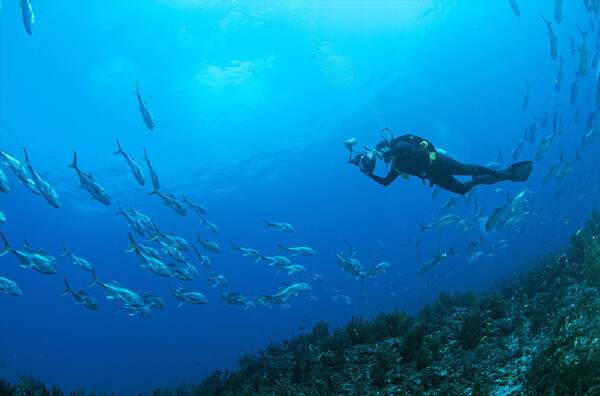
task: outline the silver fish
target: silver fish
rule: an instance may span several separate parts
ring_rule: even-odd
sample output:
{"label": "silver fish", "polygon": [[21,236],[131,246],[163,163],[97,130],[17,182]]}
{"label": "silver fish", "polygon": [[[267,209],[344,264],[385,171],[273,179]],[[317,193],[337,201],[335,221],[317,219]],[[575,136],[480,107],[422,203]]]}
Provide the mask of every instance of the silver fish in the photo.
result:
{"label": "silver fish", "polygon": [[184,194],[182,194],[183,196],[183,203],[187,203],[196,213],[200,215],[204,215],[208,213],[207,212],[206,208],[202,205],[192,201],[188,201],[186,198]]}
{"label": "silver fish", "polygon": [[146,161],[148,169],[154,189],[157,190],[159,189],[160,185],[159,179],[157,174],[152,165],[147,155],[146,149],[144,147],[144,156],[142,159]]}
{"label": "silver fish", "polygon": [[[197,258],[202,265],[206,268],[211,268],[212,264],[209,258],[199,252],[198,251],[195,245],[192,245],[196,254]],[[257,262],[259,258],[260,260],[260,257],[258,257]]]}
{"label": "silver fish", "polygon": [[499,228],[501,224],[501,217],[505,214],[507,209],[510,202],[510,199],[507,192],[507,202],[500,206],[495,209],[486,222],[485,228],[486,232],[490,232],[493,228]]}
{"label": "silver fish", "polygon": [[156,190],[151,191],[148,195],[152,195],[156,194],[162,199],[165,205],[173,209],[177,213],[183,216],[187,216],[187,211],[183,203],[178,200],[171,194],[162,194]]}
{"label": "silver fish", "polygon": [[93,281],[87,287],[92,287],[95,285],[99,285],[104,288],[108,295],[106,297],[109,299],[119,300],[123,302],[128,305],[135,307],[141,307],[145,306],[144,302],[138,294],[128,289],[122,287],[115,281],[111,284],[100,282],[97,277],[94,270],[92,268]]}
{"label": "silver fish", "polygon": [[540,15],[544,21],[547,25],[548,31],[548,44],[550,51],[550,55],[555,61],[557,57],[557,37],[553,31],[551,26],[551,22],[547,20],[546,19],[541,13],[541,11],[540,10]]}
{"label": "silver fish", "polygon": [[171,271],[171,276],[175,277],[181,280],[188,281],[194,280],[196,276],[192,270],[187,266],[179,266],[175,264],[171,263],[166,265],[168,266],[170,273]]}
{"label": "silver fish", "polygon": [[563,156],[561,152],[561,155],[560,160],[558,163],[551,165],[547,167],[542,177],[542,184],[545,185],[549,183],[559,172],[560,171],[560,167],[564,165]]}
{"label": "silver fish", "polygon": [[560,24],[560,23],[562,19],[562,6],[563,0],[554,0],[554,16],[557,23]]}
{"label": "silver fish", "polygon": [[387,262],[382,262],[380,263],[375,265],[371,267],[367,273],[366,279],[374,279],[379,273],[387,271],[391,266],[391,264]]}
{"label": "silver fish", "polygon": [[153,117],[146,104],[142,99],[139,90],[139,86],[137,80],[136,82],[136,90],[135,94],[136,94],[138,100],[139,110],[148,129],[152,131],[154,128],[154,122]]}
{"label": "silver fish", "polygon": [[447,202],[442,205],[441,209],[442,213],[446,213],[454,209],[462,197],[463,196],[457,196],[459,197],[454,197],[450,198]]}
{"label": "silver fish", "polygon": [[421,232],[428,228],[433,228],[440,232],[444,228],[456,223],[460,220],[459,216],[455,214],[449,214],[439,218],[435,218],[433,223],[423,227],[423,225],[417,221],[417,223],[421,228]]}
{"label": "silver fish", "polygon": [[166,308],[166,305],[164,301],[161,297],[146,293],[141,297],[143,301],[146,306],[151,307],[162,309]]}
{"label": "silver fish", "polygon": [[54,274],[59,270],[55,258],[42,250],[41,248],[39,252],[33,251],[26,242],[26,250],[15,250],[10,247],[4,235],[1,232],[0,235],[6,247],[0,253],[0,257],[11,251],[17,258],[21,262],[20,266],[24,268],[30,268],[45,274]]}
{"label": "silver fish", "polygon": [[279,231],[283,231],[289,233],[293,233],[294,229],[292,225],[288,223],[272,223],[264,219],[260,219],[266,224],[265,229],[266,231],[269,227],[273,227],[275,228]]}
{"label": "silver fish", "polygon": [[528,133],[528,139],[530,143],[534,143],[535,141],[538,129],[537,126],[538,119],[533,115],[534,120],[532,124],[530,125]]}
{"label": "silver fish", "polygon": [[562,182],[565,178],[567,176],[572,173],[575,169],[575,166],[577,161],[582,159],[582,158],[579,154],[578,150],[576,148],[576,156],[574,160],[565,162],[563,167],[559,173],[557,175],[557,182]]}
{"label": "silver fish", "polygon": [[207,220],[201,216],[199,214],[200,222],[198,223],[204,223],[207,229],[213,233],[217,234],[219,231],[218,227],[213,223]]}
{"label": "silver fish", "polygon": [[91,310],[99,310],[99,304],[97,300],[92,296],[86,293],[81,289],[77,292],[73,292],[70,287],[65,277],[64,279],[66,286],[66,290],[60,294],[61,296],[65,295],[69,293],[72,294],[76,301],[76,304],[82,305]]}
{"label": "silver fish", "polygon": [[230,243],[232,246],[232,250],[236,250],[240,251],[243,256],[248,256],[253,258],[257,261],[261,260],[260,259],[260,255],[258,251],[256,249],[250,248],[239,247],[235,245],[230,241]]}
{"label": "silver fish", "polygon": [[79,170],[77,167],[77,156],[74,150],[74,159],[72,164],[68,165],[66,167],[75,169],[79,178],[80,184],[78,188],[83,189],[87,191],[91,194],[92,198],[106,205],[111,205],[111,198],[104,188],[97,183],[93,178],[91,172],[87,175]]}
{"label": "silver fish", "polygon": [[35,25],[35,20],[31,4],[29,0],[21,0],[20,5],[22,13],[23,22],[26,30],[29,35],[32,35]]}
{"label": "silver fish", "polygon": [[146,230],[143,226],[134,216],[129,213],[122,210],[119,200],[117,200],[118,206],[118,212],[113,216],[123,215],[125,218],[129,226],[131,226],[140,236],[144,237],[146,234]]}
{"label": "silver fish", "polygon": [[551,147],[553,138],[555,137],[556,133],[552,133],[552,134],[546,137],[542,138],[542,139],[536,153],[535,160],[538,161],[544,158],[549,148]]}
{"label": "silver fish", "polygon": [[172,289],[169,283],[170,294],[176,298],[180,301],[179,306],[183,305],[184,303],[197,304],[207,304],[208,302],[207,298],[200,292],[188,291],[180,287]]}
{"label": "silver fish", "polygon": [[517,143],[513,149],[511,154],[514,161],[515,160],[516,161],[520,156],[522,152],[524,145],[525,141],[528,139],[527,134],[527,129],[525,129],[524,135],[522,139]]}
{"label": "silver fish", "polygon": [[581,80],[580,75],[575,70],[575,78],[571,86],[570,101],[571,105],[575,105],[577,98],[579,90],[579,84]]}
{"label": "silver fish", "polygon": [[175,260],[182,263],[186,263],[185,257],[183,255],[176,247],[164,242],[159,239],[154,239],[154,240],[160,247],[162,251],[170,256]]}
{"label": "silver fish", "polygon": [[439,194],[442,190],[438,185],[435,185],[435,186],[431,195],[431,199],[433,200],[436,199]]}
{"label": "silver fish", "polygon": [[214,253],[220,253],[221,249],[217,243],[210,241],[206,239],[201,239],[197,232],[196,233],[198,242],[202,245],[205,249]]}
{"label": "silver fish", "polygon": [[522,105],[523,111],[526,111],[527,109],[530,96],[530,84],[525,81],[526,87],[526,92],[523,98]]}
{"label": "silver fish", "polygon": [[308,247],[290,247],[286,248],[279,244],[275,244],[281,249],[281,252],[288,251],[294,256],[298,255],[305,256],[311,256],[315,254],[315,252],[312,248]]}
{"label": "silver fish", "polygon": [[213,287],[222,286],[226,286],[227,282],[225,277],[222,275],[213,272],[211,275],[207,277],[207,280],[211,283]]}
{"label": "silver fish", "polygon": [[37,195],[42,195],[38,189],[35,185],[34,181],[28,177],[27,172],[26,166],[20,162],[10,155],[6,153],[0,151],[0,156],[3,160],[6,165],[10,168],[18,179],[20,183],[24,185],[28,189],[32,192]]}
{"label": "silver fish", "polygon": [[115,300],[117,307],[116,313],[117,313],[122,309],[130,313],[127,314],[130,316],[139,315],[137,316],[149,317],[153,316],[153,313],[149,306],[147,306],[137,307],[126,304],[122,306],[119,305],[117,300]]}
{"label": "silver fish", "polygon": [[448,253],[442,253],[438,250],[435,256],[434,256],[420,267],[418,271],[418,275],[421,275],[433,269],[437,266],[442,263],[446,260],[449,255],[454,255],[453,250],[454,246],[453,245]]}
{"label": "silver fish", "polygon": [[311,271],[311,275],[310,273],[311,279],[321,282],[325,279],[324,278],[323,275],[319,273],[315,273],[314,271]]}
{"label": "silver fish", "polygon": [[591,144],[600,134],[600,123],[589,130],[587,134],[583,137],[582,141],[582,145],[585,146]]}
{"label": "silver fish", "polygon": [[8,193],[10,189],[7,177],[6,176],[2,170],[0,168],[0,192],[7,193]]}
{"label": "silver fish", "polygon": [[511,8],[514,14],[518,17],[520,17],[520,11],[518,6],[516,2],[516,0],[509,0]]}
{"label": "silver fish", "polygon": [[23,147],[25,158],[25,162],[28,166],[29,169],[36,187],[49,204],[54,207],[58,209],[62,206],[58,195],[52,186],[37,172],[33,169],[29,161],[26,149]]}
{"label": "silver fish", "polygon": [[17,284],[17,283],[5,277],[1,276],[0,277],[0,290],[1,290],[10,295],[16,296],[20,296],[22,295],[22,291],[18,285]]}
{"label": "silver fish", "polygon": [[466,248],[466,251],[469,252],[473,250],[478,245],[483,243],[483,235],[482,233],[479,240],[469,242],[469,243]]}
{"label": "silver fish", "polygon": [[540,128],[544,129],[547,128],[548,117],[547,110],[542,117],[541,121],[540,122]]}
{"label": "silver fish", "polygon": [[562,85],[563,71],[563,64],[567,61],[562,58],[562,54],[560,57],[560,65],[556,73],[555,80],[555,89],[558,93],[559,92]]}
{"label": "silver fish", "polygon": [[140,167],[134,160],[134,159],[124,152],[121,147],[117,138],[116,140],[118,146],[118,150],[112,154],[115,155],[121,154],[125,159],[128,166],[132,172],[134,176],[140,185],[144,186],[144,176],[143,172]]}
{"label": "silver fish", "polygon": [[280,289],[277,293],[264,295],[262,297],[266,303],[270,305],[277,304],[281,304],[285,302],[289,297],[296,296],[301,293],[310,291],[312,289],[310,285],[306,283],[296,283],[291,285],[287,285],[283,288]]}
{"label": "silver fish", "polygon": [[64,251],[61,255],[61,256],[68,255],[72,260],[73,264],[77,265],[78,266],[87,271],[91,271],[92,267],[90,263],[86,260],[73,254],[69,252],[64,244],[62,245],[64,250]]}
{"label": "silver fish", "polygon": [[132,252],[136,250],[136,249],[146,256],[150,256],[156,258],[156,259],[160,259],[160,253],[156,250],[144,244],[142,244],[136,243],[131,233],[128,233],[128,237],[130,241],[130,243],[125,251],[128,252]]}
{"label": "silver fish", "polygon": [[589,33],[587,32],[583,32],[579,26],[578,24],[578,26],[579,31],[582,35],[582,42],[579,49],[579,60],[578,64],[579,68],[579,75],[583,78],[584,78],[587,72],[587,63],[588,53],[586,44],[585,40],[585,36]]}

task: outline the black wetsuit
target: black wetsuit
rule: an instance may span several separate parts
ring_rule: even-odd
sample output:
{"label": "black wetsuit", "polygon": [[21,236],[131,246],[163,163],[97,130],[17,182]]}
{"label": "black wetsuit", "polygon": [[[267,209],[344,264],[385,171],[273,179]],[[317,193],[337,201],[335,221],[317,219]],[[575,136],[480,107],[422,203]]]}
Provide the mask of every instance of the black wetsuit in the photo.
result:
{"label": "black wetsuit", "polygon": [[[411,175],[419,177],[424,181],[428,179],[431,185],[435,184],[444,189],[461,195],[466,193],[478,184],[492,184],[507,179],[502,173],[484,166],[473,164],[463,164],[437,151],[431,142],[414,135],[403,135],[391,140],[389,150],[383,153],[384,160],[390,162],[391,168],[386,178],[374,175],[369,176],[375,181],[385,186],[389,185],[400,175]],[[473,180],[462,183],[452,175],[468,175],[473,176]]]}

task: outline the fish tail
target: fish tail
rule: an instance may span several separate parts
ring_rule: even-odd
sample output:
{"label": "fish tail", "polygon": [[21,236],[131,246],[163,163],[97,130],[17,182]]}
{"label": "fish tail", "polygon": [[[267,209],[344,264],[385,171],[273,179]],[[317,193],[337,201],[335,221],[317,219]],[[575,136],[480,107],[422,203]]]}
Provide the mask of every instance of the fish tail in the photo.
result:
{"label": "fish tail", "polygon": [[424,226],[419,222],[417,220],[417,223],[420,227],[421,228],[420,232],[423,232],[426,228],[427,230],[428,226]]}
{"label": "fish tail", "polygon": [[88,287],[91,287],[97,284],[101,284],[98,279],[93,268],[92,267],[93,280],[89,285],[88,283]]}
{"label": "fish tail", "polygon": [[66,286],[66,290],[60,294],[62,296],[69,293],[72,293],[72,291],[68,283],[66,278],[64,278],[64,279]]}
{"label": "fish tail", "polygon": [[68,255],[69,255],[69,253],[65,245],[63,243],[62,246],[64,250],[64,251],[61,255],[61,256]]}
{"label": "fish tail", "polygon": [[229,243],[230,243],[232,247],[232,251],[235,250],[239,250],[239,247],[235,246],[233,242],[229,241]]}
{"label": "fish tail", "polygon": [[119,200],[117,200],[118,206],[118,212],[113,216],[116,216],[120,214],[126,215],[125,214],[122,210]]}
{"label": "fish tail", "polygon": [[75,149],[74,152],[74,156],[73,163],[68,165],[66,165],[66,167],[75,169],[76,171],[77,169],[77,157]]}
{"label": "fish tail", "polygon": [[117,138],[116,140],[118,147],[118,151],[114,152],[113,155],[123,154],[123,151],[122,150],[119,142]]}
{"label": "fish tail", "polygon": [[450,251],[449,250],[448,255],[454,255],[453,248],[454,250],[454,245],[452,245]]}
{"label": "fish tail", "polygon": [[182,193],[183,200],[181,201],[184,203],[189,203],[189,200],[188,202],[184,194]]}
{"label": "fish tail", "polygon": [[159,194],[159,193],[155,187],[152,192],[148,193],[148,195],[150,195]]}
{"label": "fish tail", "polygon": [[144,157],[142,157],[142,159],[148,161],[147,153],[145,148],[143,148],[144,152]]}
{"label": "fish tail", "polygon": [[133,236],[132,237],[131,233],[128,233],[128,237],[130,241],[130,245],[127,247],[126,252],[131,252],[136,250],[135,243]]}
{"label": "fish tail", "polygon": [[283,253],[282,252],[286,250],[286,248],[279,244],[275,244],[281,249],[279,254]]}
{"label": "fish tail", "polygon": [[5,248],[0,252],[0,256],[2,256],[11,251],[13,251],[12,250],[9,244],[4,235],[0,232],[0,235],[5,245]]}
{"label": "fish tail", "polygon": [[266,220],[264,219],[260,219],[264,222],[265,222],[266,225],[265,230],[267,230],[269,226],[270,226],[274,225],[272,224]]}

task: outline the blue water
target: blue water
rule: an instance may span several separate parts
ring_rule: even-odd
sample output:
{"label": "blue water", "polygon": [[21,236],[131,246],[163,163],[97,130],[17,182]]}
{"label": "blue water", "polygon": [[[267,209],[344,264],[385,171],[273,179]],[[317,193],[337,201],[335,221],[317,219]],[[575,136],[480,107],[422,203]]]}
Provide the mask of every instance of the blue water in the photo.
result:
{"label": "blue water", "polygon": [[[19,283],[23,296],[0,295],[0,376],[16,382],[16,373],[27,373],[68,390],[79,386],[130,394],[200,380],[213,369],[235,368],[237,357],[301,332],[322,319],[339,326],[352,317],[400,307],[413,312],[443,290],[495,290],[507,276],[526,271],[538,255],[554,251],[584,224],[586,216],[598,203],[598,141],[581,150],[588,115],[596,109],[596,66],[590,60],[598,44],[598,16],[586,12],[582,1],[564,1],[562,23],[554,22],[552,1],[520,1],[521,18],[514,15],[508,1],[288,2],[136,1],[32,1],[36,22],[33,36],[26,35],[17,0],[2,0],[0,15],[0,149],[23,161],[22,146],[28,149],[30,162],[58,192],[63,204],[59,211],[24,188],[7,167],[1,167],[10,180],[11,192],[0,195],[0,210],[8,218],[0,229],[14,248],[22,249],[23,238],[58,258],[59,273],[49,276],[21,267],[12,253],[0,258],[0,274]],[[429,199],[433,190],[416,178],[398,179],[387,189],[364,177],[350,163],[342,142],[355,136],[359,147],[377,144],[381,128],[390,128],[396,136],[409,133],[425,137],[460,161],[487,164],[500,148],[508,165],[511,151],[535,116],[548,112],[548,127],[539,131],[535,144],[526,143],[521,159],[532,160],[541,138],[552,133],[552,114],[558,102],[565,129],[526,182],[479,186],[478,205],[486,214],[526,188],[531,190],[537,216],[526,223],[525,232],[476,230],[466,237],[452,226],[437,235],[433,229],[422,232],[421,261],[414,246],[407,248],[409,233],[414,245],[419,229],[415,221],[428,224],[453,193],[442,192],[436,200]],[[115,218],[117,198],[123,206],[147,213],[162,231],[170,230],[196,243],[195,232],[222,245],[223,254],[208,253],[215,271],[226,276],[229,290],[253,296],[276,292],[281,283],[308,282],[318,302],[310,302],[306,293],[289,299],[290,308],[259,306],[253,312],[219,302],[219,292],[209,284],[193,254],[185,254],[202,275],[194,281],[166,280],[140,267],[138,257],[125,251],[129,229],[122,215]],[[131,290],[161,295],[169,306],[148,318],[119,313],[100,287],[86,288],[92,277],[61,254],[63,243],[74,253],[90,261],[102,281],[115,280]],[[292,275],[229,250],[229,241],[275,255],[276,245],[313,247],[317,255],[291,258],[307,268],[307,273]],[[185,218],[164,206],[159,197],[146,195],[153,189],[142,154],[145,147],[162,184],[160,191],[200,202],[208,209],[207,218],[221,229],[218,235],[210,234],[190,210]],[[343,240],[352,242],[364,267],[384,260],[392,263],[391,269],[364,284],[341,272],[334,253],[347,251]],[[574,123],[575,107],[568,102],[578,58],[569,51],[569,34],[580,45],[579,25],[586,32],[588,73],[579,86],[580,123]],[[75,171],[64,166],[71,163],[73,150],[77,150],[80,169],[91,174],[112,195],[112,207],[103,206],[81,189]],[[540,184],[546,166],[575,156],[575,147],[582,153],[575,172],[559,183]],[[563,86],[558,94],[553,87],[559,61],[550,59],[546,27],[537,10],[550,20],[558,39],[558,53],[565,58]],[[166,283],[205,293],[208,305],[178,307]],[[82,288],[100,300],[100,311],[90,311],[63,295],[65,276],[74,290]],[[509,249],[500,252],[486,246],[475,249],[492,255],[470,263],[466,245],[483,234],[488,245],[507,238]],[[438,251],[440,237],[444,252],[454,245],[457,255],[420,277],[416,269]],[[145,187],[138,185],[117,149],[115,139],[138,161],[146,176]],[[152,132],[142,122],[134,94],[136,80],[156,123]],[[261,218],[293,224],[293,235],[265,228]],[[350,305],[331,300],[333,288],[353,299]],[[462,200],[453,212],[463,217],[474,210]],[[528,110],[521,109],[526,80],[531,86]],[[324,274],[323,283],[310,279],[310,270]],[[556,190],[569,186],[558,201],[553,200]],[[379,163],[375,173],[385,176],[385,167]]]}

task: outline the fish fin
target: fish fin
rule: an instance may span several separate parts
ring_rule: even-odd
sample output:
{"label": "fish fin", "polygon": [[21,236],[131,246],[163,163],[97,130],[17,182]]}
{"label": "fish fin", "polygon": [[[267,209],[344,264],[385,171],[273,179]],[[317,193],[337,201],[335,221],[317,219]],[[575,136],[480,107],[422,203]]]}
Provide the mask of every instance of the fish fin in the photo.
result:
{"label": "fish fin", "polygon": [[424,226],[419,222],[417,220],[417,223],[421,228],[420,232],[423,232],[426,228],[427,230],[428,226]]}
{"label": "fish fin", "polygon": [[4,235],[0,232],[0,235],[5,245],[5,247],[1,253],[0,251],[0,256],[2,256],[11,251],[13,251],[12,250],[9,244]]}
{"label": "fish fin", "polygon": [[72,291],[66,279],[66,276],[64,279],[66,286],[66,290],[60,294],[62,296],[69,293],[72,293]]}
{"label": "fish fin", "polygon": [[155,187],[152,192],[148,193],[148,195],[152,195],[156,194],[160,195],[160,194]]}
{"label": "fish fin", "polygon": [[67,249],[65,245],[63,243],[62,246],[64,250],[64,252],[60,255],[62,256],[66,255],[70,255],[70,254]]}
{"label": "fish fin", "polygon": [[113,155],[124,154],[124,152],[122,150],[119,142],[117,138],[116,140],[118,147],[118,151],[114,152]]}
{"label": "fish fin", "polygon": [[68,165],[66,165],[66,167],[75,169],[76,171],[77,169],[77,158],[76,151],[74,151],[74,156],[73,163]]}
{"label": "fish fin", "polygon": [[273,224],[264,219],[260,219],[264,222],[265,222],[266,226],[265,225],[265,230],[267,230],[269,226],[272,226]]}
{"label": "fish fin", "polygon": [[286,248],[285,248],[281,245],[279,244],[275,244],[281,249],[279,253],[281,255],[282,252],[286,250]]}
{"label": "fish fin", "polygon": [[[93,268],[92,267],[93,280],[89,285],[88,283],[88,287],[91,287],[97,284],[101,284],[98,280],[98,279]],[[107,296],[107,298],[111,298],[109,297]]]}

